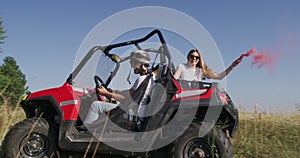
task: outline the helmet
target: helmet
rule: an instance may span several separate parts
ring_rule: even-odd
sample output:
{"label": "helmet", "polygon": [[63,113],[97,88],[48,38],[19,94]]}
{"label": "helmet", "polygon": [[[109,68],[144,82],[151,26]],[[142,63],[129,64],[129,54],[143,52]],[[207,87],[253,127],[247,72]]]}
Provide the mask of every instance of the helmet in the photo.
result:
{"label": "helmet", "polygon": [[133,51],[131,54],[131,58],[130,61],[131,63],[136,62],[138,62],[144,64],[149,64],[150,62],[150,57],[148,53],[146,51],[142,50],[135,50],[137,51]]}

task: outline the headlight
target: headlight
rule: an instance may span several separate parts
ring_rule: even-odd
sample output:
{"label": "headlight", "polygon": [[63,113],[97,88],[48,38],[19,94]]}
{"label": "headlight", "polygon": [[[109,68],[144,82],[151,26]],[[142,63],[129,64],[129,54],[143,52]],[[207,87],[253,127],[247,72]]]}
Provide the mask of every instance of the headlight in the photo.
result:
{"label": "headlight", "polygon": [[30,93],[27,93],[23,94],[21,101],[25,101],[28,97]]}

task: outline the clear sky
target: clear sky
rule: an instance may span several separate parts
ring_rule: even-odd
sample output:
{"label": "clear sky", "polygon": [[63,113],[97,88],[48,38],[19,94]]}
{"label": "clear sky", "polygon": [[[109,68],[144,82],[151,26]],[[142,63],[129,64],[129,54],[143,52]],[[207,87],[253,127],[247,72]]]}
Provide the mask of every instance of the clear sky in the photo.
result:
{"label": "clear sky", "polygon": [[[266,50],[267,54],[271,56],[276,56],[276,60],[273,64],[272,68],[251,66],[251,58],[244,58],[243,62],[227,77],[227,91],[238,106],[242,109],[253,109],[253,105],[258,104],[260,109],[264,111],[284,111],[288,109],[293,109],[295,104],[300,102],[300,74],[297,70],[300,66],[300,20],[299,1],[295,0],[277,1],[262,1],[258,0],[246,1],[233,0],[225,1],[203,1],[193,0],[189,1],[155,0],[150,1],[124,0],[100,1],[96,0],[82,1],[41,1],[35,0],[19,1],[12,0],[0,2],[0,14],[3,19],[3,24],[7,37],[2,47],[3,51],[0,55],[1,65],[5,56],[11,56],[15,58],[21,70],[25,74],[30,92],[62,85],[72,69],[76,54],[82,42],[90,31],[103,20],[114,14],[127,9],[144,6],[158,6],[170,8],[180,11],[193,18],[205,27],[217,45],[222,55],[225,66],[227,66],[242,53],[255,46],[258,51]],[[120,23],[126,23],[126,19]],[[172,39],[166,38],[167,42]]]}

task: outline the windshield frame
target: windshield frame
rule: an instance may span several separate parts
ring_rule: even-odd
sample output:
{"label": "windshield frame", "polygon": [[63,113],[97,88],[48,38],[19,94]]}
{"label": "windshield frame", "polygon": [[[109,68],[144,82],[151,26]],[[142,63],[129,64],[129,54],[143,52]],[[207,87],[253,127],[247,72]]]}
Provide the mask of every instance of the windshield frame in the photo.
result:
{"label": "windshield frame", "polygon": [[[66,82],[70,84],[71,86],[73,83],[73,79],[77,76],[84,66],[90,59],[94,54],[95,52],[100,51],[106,56],[110,58],[112,61],[116,63],[116,65],[110,76],[108,78],[105,84],[108,85],[116,74],[119,69],[121,63],[130,59],[130,55],[126,57],[121,58],[118,56],[114,54],[110,54],[110,50],[117,48],[130,45],[134,45],[138,50],[142,50],[141,46],[138,44],[146,41],[150,38],[155,35],[157,35],[160,41],[161,45],[158,50],[152,49],[145,49],[144,51],[148,52],[152,52],[160,54],[160,63],[166,64],[170,67],[171,71],[175,70],[171,57],[170,53],[165,40],[160,30],[155,29],[144,37],[139,39],[123,42],[109,45],[105,46],[96,46],[89,50],[89,51],[84,57],[73,71],[68,78]],[[168,59],[168,63],[167,64],[166,58]]]}

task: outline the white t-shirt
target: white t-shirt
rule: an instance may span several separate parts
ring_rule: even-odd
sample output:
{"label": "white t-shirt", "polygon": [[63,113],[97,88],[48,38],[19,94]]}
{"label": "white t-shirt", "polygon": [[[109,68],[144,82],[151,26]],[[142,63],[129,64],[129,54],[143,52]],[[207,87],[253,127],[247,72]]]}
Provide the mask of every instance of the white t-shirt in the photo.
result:
{"label": "white t-shirt", "polygon": [[203,75],[203,71],[199,67],[193,68],[191,67],[187,64],[179,64],[177,67],[176,71],[174,75],[175,78],[180,80],[195,81],[201,81],[204,76]]}
{"label": "white t-shirt", "polygon": [[[137,113],[138,113],[138,116],[143,117],[144,115],[144,113],[147,103],[150,92],[151,89],[154,84],[155,80],[155,75],[152,75],[149,81],[146,89],[142,99],[139,106]],[[139,77],[135,82],[132,87],[132,89],[136,90],[139,86],[144,80],[147,76],[148,75],[143,75]]]}

